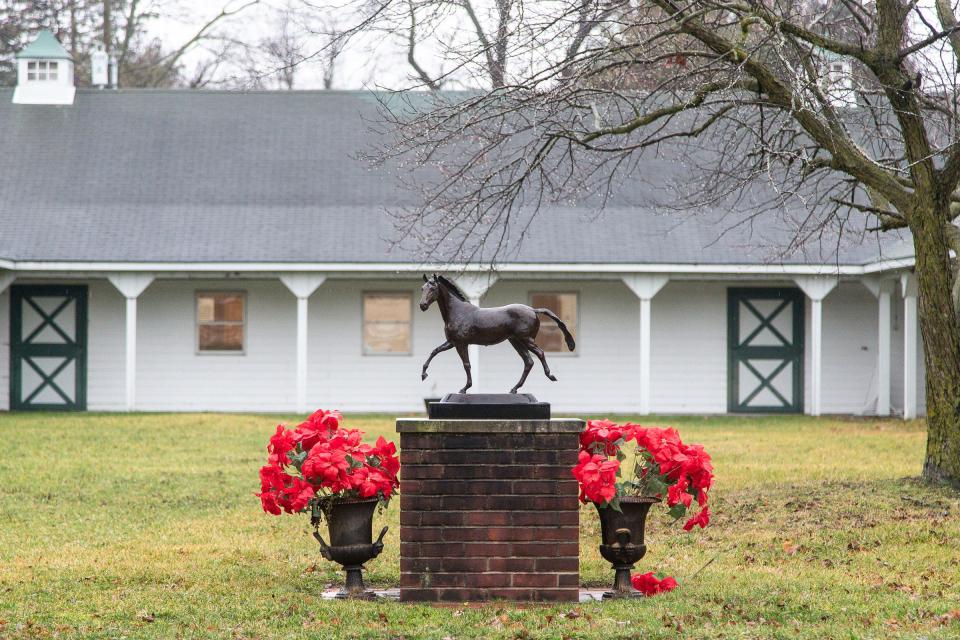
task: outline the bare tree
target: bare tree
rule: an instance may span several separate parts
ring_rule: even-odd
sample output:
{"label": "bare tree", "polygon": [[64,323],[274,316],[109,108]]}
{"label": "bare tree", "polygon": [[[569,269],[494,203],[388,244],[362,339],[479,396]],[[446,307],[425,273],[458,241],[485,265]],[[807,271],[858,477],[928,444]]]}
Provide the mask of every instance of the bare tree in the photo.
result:
{"label": "bare tree", "polygon": [[[177,15],[184,7],[183,0],[0,0],[0,84],[12,84],[15,79],[13,56],[31,41],[40,29],[48,29],[67,46],[75,59],[77,84],[84,87],[89,81],[89,53],[109,38],[111,51],[117,56],[120,84],[126,87],[166,87],[178,85],[194,86],[198,78],[209,77],[209,72],[223,63],[225,53],[233,53],[233,48],[225,49],[223,44],[231,41],[223,31],[230,20],[258,4],[261,0],[229,0],[219,12],[202,23],[181,42],[170,48],[147,34],[157,17]],[[190,79],[183,76],[185,58],[201,49],[206,49],[208,55],[196,63],[198,70],[207,69],[201,77],[195,72]]]}
{"label": "bare tree", "polygon": [[[766,199],[744,219],[778,215],[792,230],[791,250],[818,239],[833,241],[859,224],[859,239],[902,228],[912,233],[921,327],[925,347],[928,438],[924,477],[960,487],[960,280],[951,252],[960,250],[960,188],[960,121],[956,72],[960,63],[960,23],[952,0],[936,0],[933,10],[923,10],[915,0],[648,0],[610,5],[574,0],[528,3],[514,0],[494,7],[494,30],[479,30],[459,65],[488,80],[489,90],[454,97],[438,94],[431,106],[387,104],[386,116],[395,137],[379,158],[412,158],[433,168],[422,174],[423,206],[398,216],[402,234],[476,255],[477,247],[501,244],[512,229],[520,234],[543,202],[592,195],[602,204],[624,179],[636,179],[637,159],[654,152],[681,159],[696,174],[679,186],[675,207],[697,207],[740,195],[762,183]],[[409,0],[379,8],[378,21],[393,11],[396,34],[407,36],[410,23]]]}

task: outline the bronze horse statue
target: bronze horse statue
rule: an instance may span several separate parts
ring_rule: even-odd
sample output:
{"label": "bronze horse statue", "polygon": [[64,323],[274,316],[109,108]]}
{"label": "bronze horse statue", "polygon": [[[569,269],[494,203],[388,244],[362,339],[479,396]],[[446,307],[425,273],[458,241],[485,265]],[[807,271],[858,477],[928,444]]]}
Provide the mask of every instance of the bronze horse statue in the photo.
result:
{"label": "bronze horse statue", "polygon": [[435,300],[438,304],[444,322],[445,342],[433,350],[423,365],[421,379],[427,379],[427,369],[434,356],[455,347],[462,362],[466,375],[466,384],[459,392],[464,393],[472,386],[471,369],[467,347],[471,344],[492,345],[508,340],[524,361],[524,370],[519,380],[509,393],[516,393],[524,383],[534,363],[530,351],[540,360],[547,378],[556,382],[556,377],[551,373],[543,351],[535,342],[540,326],[539,313],[556,322],[570,351],[575,350],[575,341],[564,322],[551,310],[544,308],[535,309],[522,303],[493,308],[481,308],[469,302],[466,297],[453,282],[441,275],[434,274],[430,277],[425,276],[419,307],[425,312]]}

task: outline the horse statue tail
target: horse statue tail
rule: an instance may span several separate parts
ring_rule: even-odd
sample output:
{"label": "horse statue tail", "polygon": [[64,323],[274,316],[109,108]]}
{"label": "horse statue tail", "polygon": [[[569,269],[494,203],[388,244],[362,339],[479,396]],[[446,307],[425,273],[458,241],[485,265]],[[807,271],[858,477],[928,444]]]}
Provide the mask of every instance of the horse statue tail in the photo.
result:
{"label": "horse statue tail", "polygon": [[566,345],[570,351],[574,351],[575,347],[575,341],[566,325],[555,313],[548,309],[544,308],[538,308],[533,310],[538,314],[542,314],[548,317],[557,324],[564,336]]}

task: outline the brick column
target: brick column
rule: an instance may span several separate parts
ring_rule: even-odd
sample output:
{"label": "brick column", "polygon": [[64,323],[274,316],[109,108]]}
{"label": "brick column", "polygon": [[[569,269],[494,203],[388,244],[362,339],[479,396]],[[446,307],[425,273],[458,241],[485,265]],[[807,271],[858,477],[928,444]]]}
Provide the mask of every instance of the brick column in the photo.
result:
{"label": "brick column", "polygon": [[443,420],[401,419],[397,421],[401,447],[401,601],[472,601],[498,599],[553,601],[577,601],[579,593],[579,520],[578,487],[570,472],[577,460],[578,436],[584,424],[579,420]]}

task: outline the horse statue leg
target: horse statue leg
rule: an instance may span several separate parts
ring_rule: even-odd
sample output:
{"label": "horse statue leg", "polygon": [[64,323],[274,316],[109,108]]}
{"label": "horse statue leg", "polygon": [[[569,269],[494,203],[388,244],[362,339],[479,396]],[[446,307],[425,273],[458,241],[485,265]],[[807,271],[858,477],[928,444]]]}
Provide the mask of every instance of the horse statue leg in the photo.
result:
{"label": "horse statue leg", "polygon": [[471,368],[468,351],[467,344],[463,343],[456,343],[454,345],[461,360],[466,374],[466,384],[458,393],[465,394],[472,385]]}
{"label": "horse statue leg", "polygon": [[551,372],[546,360],[544,352],[536,343],[533,338],[527,338],[525,342],[526,347],[535,354],[542,364],[546,377],[552,381],[557,381],[557,379]]}
{"label": "horse statue leg", "polygon": [[430,363],[434,357],[440,353],[453,348],[453,343],[449,341],[445,341],[445,342],[433,350],[423,365],[422,370],[422,380],[427,379],[427,370]]}
{"label": "horse statue leg", "polygon": [[519,388],[524,384],[533,365],[533,360],[526,345],[519,338],[510,338],[508,342],[513,346],[524,362],[524,369],[521,377],[515,386],[509,392],[513,394],[517,393]]}

